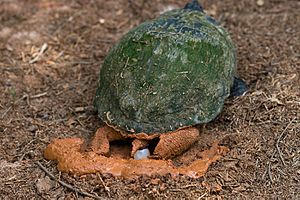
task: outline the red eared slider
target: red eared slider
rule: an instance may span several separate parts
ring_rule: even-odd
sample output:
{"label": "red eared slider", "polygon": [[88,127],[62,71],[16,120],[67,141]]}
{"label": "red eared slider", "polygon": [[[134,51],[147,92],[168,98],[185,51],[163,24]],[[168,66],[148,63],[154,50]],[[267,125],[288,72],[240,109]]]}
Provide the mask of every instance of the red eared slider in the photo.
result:
{"label": "red eared slider", "polygon": [[94,103],[100,118],[109,126],[121,132],[123,136],[135,138],[140,133],[147,134],[150,138],[198,124],[206,123],[212,120],[221,112],[225,99],[229,96],[231,91],[233,95],[239,95],[245,92],[246,87],[243,81],[234,77],[236,70],[236,53],[234,45],[228,34],[215,20],[204,13],[198,1],[194,0],[181,9],[174,10],[164,13],[155,19],[143,23],[130,31],[120,39],[108,54],[100,71],[99,83]]}

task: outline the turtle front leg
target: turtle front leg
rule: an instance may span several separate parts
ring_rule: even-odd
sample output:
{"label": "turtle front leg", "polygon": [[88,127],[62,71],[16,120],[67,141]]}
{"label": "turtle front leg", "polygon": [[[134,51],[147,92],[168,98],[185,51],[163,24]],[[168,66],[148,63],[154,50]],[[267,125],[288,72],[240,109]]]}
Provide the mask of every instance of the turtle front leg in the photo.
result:
{"label": "turtle front leg", "polygon": [[108,156],[109,154],[110,149],[110,145],[109,142],[119,140],[125,139],[124,138],[121,133],[106,125],[103,127],[98,129],[95,134],[93,139],[90,144],[90,146],[89,148],[96,153],[101,155]]}
{"label": "turtle front leg", "polygon": [[160,140],[155,149],[154,148],[154,153],[153,153],[155,157],[166,159],[172,158],[182,153],[191,147],[199,138],[199,130],[194,127],[188,127],[190,128],[181,129],[174,132],[166,133],[168,134],[163,134],[160,136]]}

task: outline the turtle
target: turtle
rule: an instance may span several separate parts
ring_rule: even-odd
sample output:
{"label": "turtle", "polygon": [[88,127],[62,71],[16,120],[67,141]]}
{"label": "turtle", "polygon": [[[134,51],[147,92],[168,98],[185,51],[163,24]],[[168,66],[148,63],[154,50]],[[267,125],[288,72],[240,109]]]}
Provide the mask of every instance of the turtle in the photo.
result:
{"label": "turtle", "polygon": [[151,156],[165,159],[174,157],[186,150],[199,139],[199,131],[195,126],[199,124],[205,124],[213,120],[221,112],[226,97],[243,95],[247,89],[245,82],[236,76],[236,49],[227,31],[215,20],[204,12],[202,7],[197,0],[192,0],[181,9],[175,9],[164,13],[154,19],[142,23],[125,34],[111,49],[105,59],[101,68],[94,104],[100,118],[105,123],[105,127],[98,129],[92,147],[100,154],[109,155],[109,141],[132,138],[133,144],[131,156],[135,156],[139,150],[146,148],[149,143],[157,138],[158,142]]}

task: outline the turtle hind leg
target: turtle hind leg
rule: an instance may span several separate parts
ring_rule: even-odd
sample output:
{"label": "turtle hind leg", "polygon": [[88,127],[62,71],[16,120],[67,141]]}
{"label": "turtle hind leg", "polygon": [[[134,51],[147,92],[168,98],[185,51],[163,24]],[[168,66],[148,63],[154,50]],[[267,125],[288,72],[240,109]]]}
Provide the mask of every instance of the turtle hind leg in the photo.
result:
{"label": "turtle hind leg", "polygon": [[170,159],[175,157],[181,154],[185,151],[189,149],[195,142],[199,140],[199,132],[197,128],[193,127],[189,127],[189,128],[182,129],[172,132],[164,134],[161,135],[158,143],[154,150],[153,155],[152,157],[155,158]]}
{"label": "turtle hind leg", "polygon": [[232,87],[231,88],[230,97],[241,96],[242,96],[247,92],[248,88],[246,84],[242,79],[235,77],[234,78],[234,82]]}

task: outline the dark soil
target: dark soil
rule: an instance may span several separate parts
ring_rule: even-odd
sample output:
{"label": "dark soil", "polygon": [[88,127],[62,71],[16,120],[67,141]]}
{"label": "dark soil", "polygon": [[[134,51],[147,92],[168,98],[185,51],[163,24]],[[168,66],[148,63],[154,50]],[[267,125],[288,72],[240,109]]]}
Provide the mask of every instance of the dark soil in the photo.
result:
{"label": "dark soil", "polygon": [[88,175],[79,177],[57,172],[56,162],[44,160],[42,153],[46,146],[55,138],[79,137],[89,139],[102,124],[93,110],[92,103],[95,92],[99,70],[104,58],[114,43],[131,28],[148,19],[153,18],[170,6],[181,7],[186,2],[171,0],[134,1],[118,0],[114,1],[94,0],[30,0],[26,1],[6,0],[0,2],[0,167],[0,199],[91,199],[55,182],[36,164],[38,160],[53,174],[62,181],[102,199],[266,199],[300,199],[300,36],[300,2],[296,0],[263,0],[251,1],[213,0],[201,1],[206,11],[220,21],[229,31],[237,46],[238,56],[238,74],[249,84],[249,91],[245,96],[228,99],[221,115],[202,129],[201,140],[190,150],[175,161],[184,162],[185,156],[197,156],[197,152],[208,148],[213,140],[217,140],[231,149],[228,154],[210,167],[208,172],[203,178],[193,179],[181,176],[146,177],[130,180],[104,175]]}

